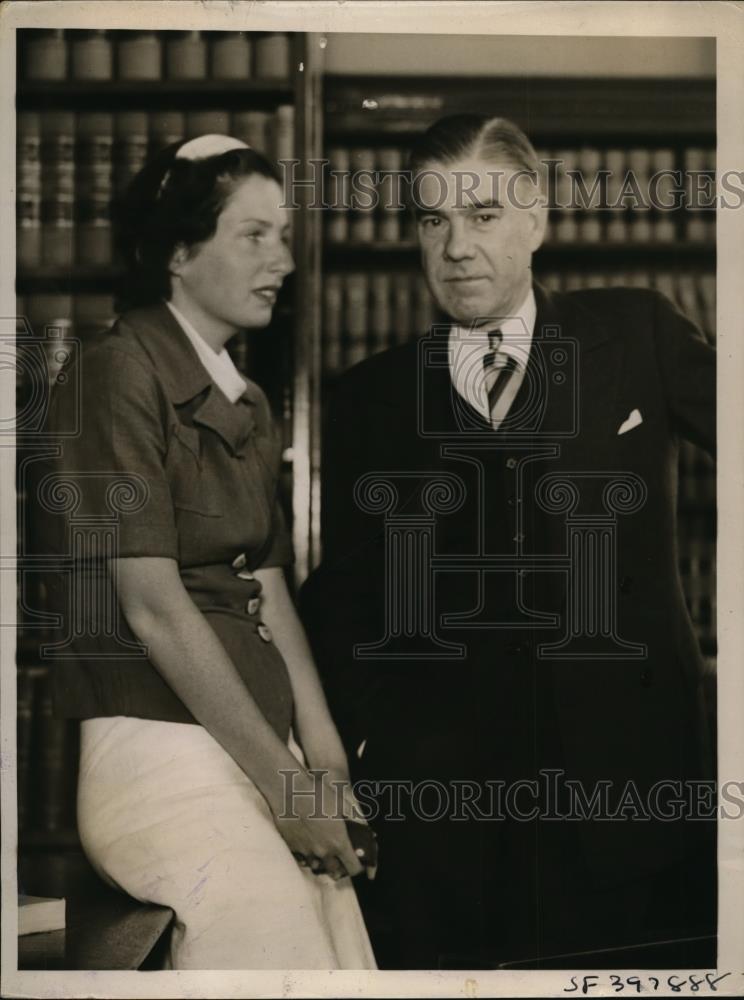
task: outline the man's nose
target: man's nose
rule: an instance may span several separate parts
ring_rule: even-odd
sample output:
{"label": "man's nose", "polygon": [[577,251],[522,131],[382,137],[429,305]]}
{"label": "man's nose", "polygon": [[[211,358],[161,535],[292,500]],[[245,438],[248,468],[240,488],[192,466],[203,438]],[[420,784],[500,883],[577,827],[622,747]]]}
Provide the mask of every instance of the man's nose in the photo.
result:
{"label": "man's nose", "polygon": [[473,249],[464,224],[460,223],[454,223],[450,227],[447,239],[444,246],[444,253],[447,258],[451,260],[459,260],[471,257],[473,256]]}

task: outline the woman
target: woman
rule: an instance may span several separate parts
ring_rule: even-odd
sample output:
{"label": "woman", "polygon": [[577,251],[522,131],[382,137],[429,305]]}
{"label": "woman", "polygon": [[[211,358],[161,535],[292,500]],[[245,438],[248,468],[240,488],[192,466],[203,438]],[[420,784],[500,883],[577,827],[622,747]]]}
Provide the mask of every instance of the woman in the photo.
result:
{"label": "woman", "polygon": [[[124,295],[130,305],[112,329],[85,348],[80,374],[54,389],[52,422],[63,429],[79,412],[82,432],[65,441],[60,464],[41,490],[51,512],[65,510],[66,538],[78,555],[74,587],[57,580],[59,598],[72,591],[75,657],[62,660],[56,672],[58,709],[82,720],[78,813],[81,841],[90,860],[103,877],[138,899],[169,905],[176,913],[169,960],[170,968],[375,968],[350,877],[362,870],[344,826],[354,801],[347,791],[339,804],[334,783],[348,783],[347,762],[284,580],[283,569],[292,556],[277,497],[278,442],[264,393],[236,371],[223,346],[239,329],[266,327],[283,280],[293,270],[288,222],[275,172],[266,160],[237,139],[204,135],[166,151],[136,177],[123,205],[121,238],[129,275]],[[109,618],[105,611],[112,579],[115,598],[108,605],[122,613]]]}

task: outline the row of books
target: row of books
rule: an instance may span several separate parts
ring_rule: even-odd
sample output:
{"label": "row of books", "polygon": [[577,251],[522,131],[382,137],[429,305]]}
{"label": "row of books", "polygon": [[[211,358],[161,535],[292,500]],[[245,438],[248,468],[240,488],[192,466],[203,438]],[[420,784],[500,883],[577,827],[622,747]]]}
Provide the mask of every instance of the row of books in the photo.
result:
{"label": "row of books", "polygon": [[226,80],[266,79],[288,81],[290,74],[291,39],[287,33],[99,30],[56,30],[27,30],[20,32],[22,78],[33,81],[103,81],[118,80],[133,81],[184,80],[203,81],[207,79]]}
{"label": "row of books", "polygon": [[138,111],[73,113],[67,111],[18,113],[17,206],[17,259],[20,267],[104,267],[112,264],[111,205],[153,152],[181,139],[208,133],[233,134],[272,159],[291,158],[294,150],[294,107],[282,104],[272,112],[251,110],[231,113],[219,110],[146,112]]}
{"label": "row of books", "polygon": [[[668,244],[680,239],[702,243],[715,241],[715,214],[712,210],[715,173],[715,149],[603,149],[538,151],[544,171],[549,204],[553,212],[546,239],[559,243],[599,243],[652,242]],[[391,243],[415,239],[415,220],[404,206],[418,195],[408,189],[405,152],[401,147],[351,148],[334,146],[328,150],[328,165],[323,181],[324,203],[330,210],[326,218],[326,237],[330,243]],[[675,210],[683,205],[690,210],[683,213]],[[504,187],[495,193],[504,198]]]}
{"label": "row of books", "polygon": [[52,680],[47,668],[39,666],[20,666],[17,675],[17,773],[19,830],[51,835],[71,830],[75,824],[75,794],[78,766],[78,725],[73,721],[56,718],[53,711]]}
{"label": "row of books", "polygon": [[[325,275],[323,282],[323,363],[325,374],[333,376],[368,356],[424,333],[434,320],[436,309],[423,277],[418,271],[370,271],[366,272],[333,272]],[[553,271],[537,275],[542,283],[552,290],[618,286],[653,287],[663,292],[713,340],[715,332],[716,306],[715,277],[713,273],[682,273],[639,270],[631,272],[588,272],[572,271]]]}
{"label": "row of books", "polygon": [[716,277],[714,271],[693,271],[689,270],[671,271],[640,268],[601,271],[572,269],[543,271],[537,268],[538,280],[549,289],[557,291],[568,291],[585,288],[624,287],[644,287],[657,289],[672,301],[705,333],[709,340],[714,341],[716,329]]}
{"label": "row of books", "polygon": [[434,320],[435,307],[423,276],[416,272],[396,272],[346,273],[328,273],[323,280],[323,367],[326,375],[333,376],[368,356],[405,341],[427,330]]}
{"label": "row of books", "polygon": [[[676,244],[684,242],[714,247],[716,239],[716,218],[713,212],[672,213],[665,216],[644,211],[597,212],[591,209],[579,211],[554,209],[550,214],[543,243],[550,245],[599,245],[650,244],[668,246],[671,250]],[[417,238],[417,224],[413,212],[395,209],[367,212],[331,207],[324,216],[325,239],[331,244],[374,245],[381,244],[414,244]]]}
{"label": "row of books", "polygon": [[[323,281],[323,364],[326,375],[335,375],[371,354],[403,342],[426,331],[436,317],[436,309],[423,277],[418,271],[340,272],[326,274]],[[565,290],[619,286],[654,287],[678,304],[679,308],[714,341],[716,324],[716,287],[714,273],[656,272],[640,269],[632,272],[603,272],[553,271],[537,275],[548,289]],[[104,294],[57,295],[38,294],[17,299],[18,319],[25,319],[34,338],[44,337],[45,328],[51,332],[45,339],[52,351],[57,340],[73,337],[82,339],[108,326],[115,317],[112,296]],[[247,345],[233,345],[239,367],[247,367]]]}

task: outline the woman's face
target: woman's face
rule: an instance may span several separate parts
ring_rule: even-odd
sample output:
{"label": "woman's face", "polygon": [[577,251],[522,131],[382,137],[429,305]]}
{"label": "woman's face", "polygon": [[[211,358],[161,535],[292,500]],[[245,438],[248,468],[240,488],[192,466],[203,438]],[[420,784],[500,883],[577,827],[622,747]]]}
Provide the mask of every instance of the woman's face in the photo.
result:
{"label": "woman's face", "polygon": [[278,291],[286,276],[295,269],[289,246],[289,227],[286,210],[281,207],[282,193],[276,181],[255,173],[241,182],[226,202],[218,220],[215,233],[210,239],[189,249],[179,248],[172,259],[172,301],[194,324],[201,334],[223,338],[242,328],[260,328],[269,324]]}

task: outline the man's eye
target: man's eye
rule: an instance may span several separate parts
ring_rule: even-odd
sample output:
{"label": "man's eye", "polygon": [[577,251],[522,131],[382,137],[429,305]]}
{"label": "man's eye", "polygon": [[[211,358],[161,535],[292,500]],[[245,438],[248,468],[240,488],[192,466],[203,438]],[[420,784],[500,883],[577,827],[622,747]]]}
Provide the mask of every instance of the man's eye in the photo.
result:
{"label": "man's eye", "polygon": [[491,213],[482,213],[476,216],[476,218],[479,223],[488,224],[498,219],[498,215]]}
{"label": "man's eye", "polygon": [[441,224],[441,219],[438,217],[432,216],[430,217],[424,217],[419,220],[419,224],[423,226],[435,227]]}

